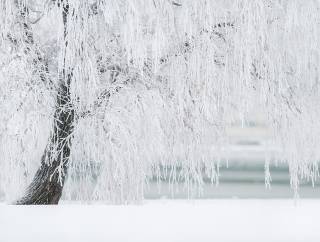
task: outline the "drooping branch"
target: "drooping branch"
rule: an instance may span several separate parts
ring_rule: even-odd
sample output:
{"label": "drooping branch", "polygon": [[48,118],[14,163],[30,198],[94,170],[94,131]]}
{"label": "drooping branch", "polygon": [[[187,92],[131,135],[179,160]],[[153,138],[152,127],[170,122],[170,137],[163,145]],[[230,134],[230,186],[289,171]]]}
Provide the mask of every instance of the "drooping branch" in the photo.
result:
{"label": "drooping branch", "polygon": [[[163,65],[169,62],[173,59],[179,56],[183,56],[184,55],[192,52],[195,48],[195,41],[194,37],[193,37],[183,43],[181,43],[178,47],[174,49],[174,51],[160,58],[160,64]],[[226,42],[226,38],[224,34],[219,31],[223,28],[229,28],[234,29],[234,23],[232,22],[221,22],[216,24],[210,29],[202,29],[199,34],[201,36],[208,36],[211,41],[214,41],[215,36],[221,39],[225,42]],[[215,58],[214,61],[216,65],[220,66],[224,66],[224,63]]]}
{"label": "drooping branch", "polygon": [[[98,109],[103,105],[107,105],[111,96],[118,92],[125,86],[129,83],[129,80],[143,78],[148,77],[149,79],[153,79],[159,78],[159,75],[154,75],[152,71],[152,66],[151,62],[144,62],[143,73],[144,77],[142,77],[140,72],[132,70],[134,78],[129,76],[128,66],[124,67],[117,65],[113,64],[106,67],[99,67],[99,72],[103,73],[110,70],[110,76],[109,78],[111,83],[115,83],[117,80],[117,78],[120,73],[126,76],[126,81],[119,85],[117,84],[113,87],[105,89],[99,94],[94,103],[91,109],[84,112],[79,115],[80,118],[85,118],[85,117],[94,115]],[[179,56],[182,56],[186,54],[190,53],[195,49],[195,45],[194,41],[190,40],[184,42],[177,48],[172,52],[165,55],[159,59],[160,68]],[[234,28],[234,22],[219,22],[212,27],[212,30],[204,29],[200,31],[200,35],[208,35],[212,42],[215,35],[222,39],[226,42],[224,35],[218,31],[222,28]],[[214,63],[219,66],[224,66],[224,63],[223,63],[217,59],[214,59]],[[183,6],[179,4],[178,6]]]}

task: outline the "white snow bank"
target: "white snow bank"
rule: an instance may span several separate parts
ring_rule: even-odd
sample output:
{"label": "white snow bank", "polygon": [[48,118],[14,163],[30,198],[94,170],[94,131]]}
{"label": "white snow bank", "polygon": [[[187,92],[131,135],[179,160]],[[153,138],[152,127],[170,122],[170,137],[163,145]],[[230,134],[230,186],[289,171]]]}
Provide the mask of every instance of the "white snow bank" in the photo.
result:
{"label": "white snow bank", "polygon": [[119,241],[142,242],[211,242],[215,241],[222,242],[228,241],[261,242],[267,241],[310,242],[320,242],[319,222],[320,214],[320,200],[299,200],[296,206],[293,200],[234,200],[176,201],[161,200],[159,201],[146,201],[144,205],[117,206],[97,205],[83,206],[66,204],[58,206],[14,206],[0,205],[0,242],[7,242],[45,242],[63,242],[68,241],[85,242],[106,241],[115,242]]}

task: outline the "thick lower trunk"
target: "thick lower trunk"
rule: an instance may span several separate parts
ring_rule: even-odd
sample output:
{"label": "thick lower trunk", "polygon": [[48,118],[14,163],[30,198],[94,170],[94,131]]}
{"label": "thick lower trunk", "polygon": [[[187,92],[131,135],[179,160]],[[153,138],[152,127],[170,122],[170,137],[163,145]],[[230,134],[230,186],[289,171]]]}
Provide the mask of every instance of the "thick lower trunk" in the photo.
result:
{"label": "thick lower trunk", "polygon": [[[47,164],[43,159],[41,165],[41,166],[36,173],[34,178],[32,182],[28,188],[26,193],[24,197],[17,201],[15,204],[20,205],[38,205],[43,204],[41,205],[52,204],[58,204],[59,201],[62,194],[63,185],[63,181],[61,182],[59,181],[58,174],[55,174],[55,169],[59,166],[52,164]],[[65,167],[65,173],[67,170]]]}
{"label": "thick lower trunk", "polygon": [[61,83],[57,97],[56,110],[54,116],[54,125],[52,134],[41,161],[41,165],[29,187],[27,189],[25,196],[17,201],[16,204],[24,205],[31,204],[57,204],[62,194],[63,187],[67,173],[68,164],[70,156],[72,136],[74,121],[74,110],[71,101],[69,86],[70,86],[71,74]]}

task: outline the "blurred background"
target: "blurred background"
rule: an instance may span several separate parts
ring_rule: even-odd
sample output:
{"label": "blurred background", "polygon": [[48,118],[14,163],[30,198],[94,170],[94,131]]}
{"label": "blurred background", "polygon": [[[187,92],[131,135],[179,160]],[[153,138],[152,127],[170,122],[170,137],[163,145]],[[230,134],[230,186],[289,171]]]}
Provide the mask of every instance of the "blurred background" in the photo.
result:
{"label": "blurred background", "polygon": [[[227,130],[228,135],[230,138],[230,146],[227,147],[228,161],[221,161],[220,168],[219,184],[217,185],[209,180],[204,180],[205,184],[200,196],[196,192],[190,196],[202,199],[227,198],[258,198],[262,199],[283,198],[294,198],[294,192],[290,185],[289,169],[287,164],[276,162],[273,157],[279,148],[271,144],[272,134],[265,124],[264,118],[257,109],[249,116],[253,118],[247,122],[244,127],[241,122],[235,123],[232,127]],[[167,198],[184,199],[188,197],[188,192],[183,183],[171,186],[165,181],[160,184],[153,180],[149,185],[145,192],[145,199],[163,199]],[[314,187],[311,181],[303,180],[300,185],[299,192],[300,198],[320,198],[320,184],[319,180],[314,182]],[[270,186],[266,186],[265,173],[266,170],[265,165],[266,158],[270,161],[269,168],[271,177],[270,182]]]}

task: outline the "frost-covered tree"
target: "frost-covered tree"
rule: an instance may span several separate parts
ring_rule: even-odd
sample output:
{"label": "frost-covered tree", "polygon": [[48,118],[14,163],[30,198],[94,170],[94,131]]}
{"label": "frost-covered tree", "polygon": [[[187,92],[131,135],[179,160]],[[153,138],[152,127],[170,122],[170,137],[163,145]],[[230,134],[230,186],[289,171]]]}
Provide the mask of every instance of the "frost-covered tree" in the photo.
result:
{"label": "frost-covered tree", "polygon": [[[219,177],[219,162],[227,156],[225,148],[229,141],[225,131],[235,120],[245,121],[253,105],[261,105],[270,130],[274,133],[274,142],[280,149],[277,159],[289,164],[292,186],[297,193],[300,179],[316,179],[318,175],[317,163],[320,158],[320,99],[319,82],[320,26],[319,1],[311,0],[102,0],[0,0],[0,149],[0,188],[8,200],[13,199],[26,188],[26,194],[16,203],[21,204],[57,204],[64,188],[65,196],[83,200],[101,199],[105,201],[119,203],[142,200],[143,190],[150,177],[161,180],[164,176],[172,183],[183,181],[188,189],[201,188],[204,177],[209,177],[214,183]],[[269,182],[268,162],[266,160],[266,181]]]}

